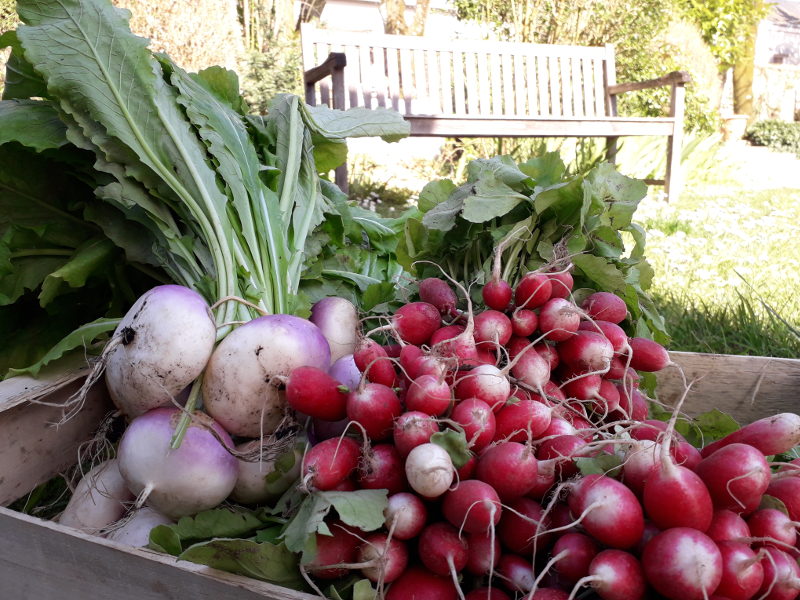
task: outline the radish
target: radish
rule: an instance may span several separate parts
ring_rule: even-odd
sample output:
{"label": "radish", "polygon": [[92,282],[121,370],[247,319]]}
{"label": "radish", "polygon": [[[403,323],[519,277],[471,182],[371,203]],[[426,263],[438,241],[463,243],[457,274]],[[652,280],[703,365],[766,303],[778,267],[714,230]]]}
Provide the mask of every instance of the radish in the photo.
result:
{"label": "radish", "polygon": [[109,530],[105,537],[110,540],[133,547],[148,547],[151,530],[157,526],[173,524],[172,520],[150,507],[144,506],[135,510]]}
{"label": "radish", "polygon": [[560,272],[553,272],[545,274],[550,279],[552,289],[551,294],[551,298],[565,298],[569,297],[573,289],[574,283],[572,275],[567,271],[562,271]]}
{"label": "radish", "polygon": [[565,583],[573,585],[589,573],[590,564],[600,550],[596,542],[589,536],[579,533],[565,533],[559,537],[553,546],[551,553],[555,562],[554,569]]}
{"label": "radish", "polygon": [[355,363],[366,379],[370,382],[380,384],[392,388],[396,383],[396,375],[394,367],[394,362],[389,358],[385,349],[375,341],[368,338],[362,338],[353,354]]}
{"label": "radish", "polygon": [[540,355],[535,349],[531,348],[517,355],[510,364],[513,375],[520,383],[540,391],[550,378],[550,365],[547,360]]}
{"label": "radish", "polygon": [[[646,421],[649,409],[647,399],[638,389],[629,385],[626,386],[621,384],[616,386],[620,396],[620,403],[619,408],[610,415],[610,418],[615,419],[618,412],[620,418],[636,421]],[[698,451],[697,457],[700,458]]]}
{"label": "radish", "polygon": [[439,522],[428,525],[419,536],[418,554],[424,565],[433,573],[439,575],[449,575],[453,576],[463,570],[467,563],[468,557],[468,547],[466,541],[460,538],[457,529],[448,523]]}
{"label": "radish", "polygon": [[310,488],[324,491],[332,489],[349,477],[356,468],[361,454],[361,450],[357,442],[351,438],[344,437],[325,440],[312,447],[306,454],[302,463],[302,480]]}
{"label": "radish", "polygon": [[458,596],[455,586],[450,578],[438,576],[422,568],[416,567],[411,567],[404,572],[391,586],[385,596],[385,600],[457,600]]}
{"label": "radish", "polygon": [[553,588],[539,588],[529,595],[525,596],[524,600],[569,600],[569,594],[561,589]]}
{"label": "radish", "polygon": [[644,487],[646,481],[652,471],[659,466],[661,448],[661,444],[650,440],[644,440],[628,446],[623,463],[623,480],[626,485],[640,497],[641,497]]}
{"label": "radish", "polygon": [[397,395],[390,387],[377,383],[362,383],[359,387],[348,394],[346,405],[346,412],[349,419],[358,423],[364,428],[366,435],[374,441],[380,441],[391,435],[394,421],[402,412],[402,405]]}
{"label": "radish", "polygon": [[537,474],[534,485],[526,494],[527,497],[535,500],[539,500],[543,499],[555,484],[556,478],[556,471],[557,461],[552,459],[547,460],[537,460]]}
{"label": "radish", "polygon": [[499,540],[492,530],[478,533],[465,534],[468,547],[468,558],[465,570],[472,574],[480,576],[487,575],[494,573],[501,557],[501,545]]}
{"label": "radish", "polygon": [[512,327],[512,332],[513,336],[525,338],[533,334],[538,329],[538,316],[534,311],[526,309],[517,309],[512,314],[510,318]]}
{"label": "radish", "polygon": [[764,455],[751,445],[739,443],[733,443],[719,449],[705,458],[696,466],[695,471],[705,484],[711,495],[715,508],[726,509],[742,513],[749,513],[757,508],[770,482],[771,471]]}
{"label": "radish", "polygon": [[493,280],[486,283],[481,290],[484,303],[490,308],[499,311],[505,310],[508,306],[511,300],[513,293],[511,286],[504,280],[499,279]]}
{"label": "radish", "polygon": [[627,308],[624,300],[612,293],[608,292],[597,292],[588,296],[580,307],[594,320],[602,320],[617,324],[623,321],[627,315]]}
{"label": "radish", "polygon": [[436,356],[447,358],[454,358],[459,360],[459,362],[475,362],[478,356],[478,351],[474,340],[473,333],[465,327],[458,325],[453,325],[440,328],[431,336],[430,343],[432,353]]}
{"label": "radish", "polygon": [[390,444],[379,444],[366,451],[359,465],[357,479],[358,484],[361,489],[386,489],[390,495],[404,491],[408,488],[403,468],[403,459],[395,447]]}
{"label": "radish", "polygon": [[486,448],[480,455],[475,473],[476,478],[492,486],[502,501],[506,502],[522,496],[532,488],[537,474],[537,461],[531,448],[516,442],[505,442]]}
{"label": "radish", "polygon": [[425,302],[411,302],[397,309],[392,319],[392,325],[404,342],[418,346],[427,343],[433,333],[440,327],[441,319],[439,311],[432,304]]}
{"label": "radish", "polygon": [[480,365],[468,371],[456,381],[455,396],[461,399],[476,398],[486,402],[496,412],[505,405],[511,393],[511,385],[503,371],[493,365]]}
{"label": "radish", "polygon": [[715,592],[716,595],[727,597],[731,600],[748,600],[756,595],[764,580],[764,570],[760,559],[752,549],[745,544],[733,541],[725,541],[717,543],[722,559],[722,576],[721,581]]}
{"label": "radish", "polygon": [[406,408],[411,411],[421,412],[433,416],[437,416],[446,412],[452,403],[452,394],[449,384],[443,379],[427,374],[423,374],[414,379],[411,383],[405,397]]}
{"label": "radish", "polygon": [[571,486],[568,498],[569,508],[581,523],[586,532],[602,544],[619,549],[631,548],[637,544],[643,534],[644,520],[641,506],[633,493],[623,484],[607,476],[592,474],[580,479]]}
{"label": "radish", "polygon": [[[643,505],[648,516],[659,528],[664,529],[676,527],[690,527],[702,532],[707,530],[710,525],[713,513],[713,505],[711,496],[704,482],[697,474],[683,466],[676,465],[668,455],[669,440],[662,444],[660,465],[653,469],[645,481],[643,493]],[[675,509],[680,505],[680,510]]]}
{"label": "radish", "polygon": [[465,600],[510,600],[509,596],[498,588],[481,587],[470,592],[465,596]]}
{"label": "radish", "polygon": [[442,316],[455,316],[457,313],[456,308],[457,302],[457,298],[455,293],[446,282],[441,279],[431,277],[421,281],[419,285],[419,292],[420,300],[428,303],[434,306],[439,311]]}
{"label": "radish", "polygon": [[793,521],[800,521],[800,477],[793,475],[775,477],[773,474],[773,478],[765,493],[782,501],[787,508],[788,514]]}
{"label": "radish", "polygon": [[524,555],[531,555],[534,550],[534,541],[536,541],[535,549],[540,550],[546,546],[548,542],[547,530],[550,521],[545,515],[542,506],[536,501],[526,497],[522,497],[511,501],[503,512],[499,523],[498,534],[505,548],[517,554]]}
{"label": "radish", "polygon": [[496,427],[496,418],[490,406],[485,402],[476,398],[469,398],[458,403],[452,411],[451,418],[454,422],[460,425],[464,431],[469,446],[472,451],[478,452],[485,448],[494,438]]}
{"label": "radish", "polygon": [[564,479],[577,473],[578,469],[573,459],[577,457],[581,457],[585,452],[587,441],[577,435],[560,435],[544,440],[540,445],[536,453],[540,461],[553,460],[554,464],[555,473],[558,479]]}
{"label": "radish", "polygon": [[319,300],[312,306],[309,320],[318,327],[328,342],[331,354],[330,359],[333,363],[344,356],[353,354],[358,338],[359,322],[357,309],[348,299],[332,296]]}
{"label": "radish", "polygon": [[536,439],[549,427],[552,413],[552,409],[541,402],[530,400],[521,400],[515,404],[508,404],[499,411],[496,416],[496,423],[495,440],[521,442]]}
{"label": "radish", "polygon": [[385,525],[392,533],[394,537],[400,540],[408,540],[418,536],[426,524],[427,512],[426,506],[418,496],[407,492],[401,492],[389,496],[387,507],[384,511]]}
{"label": "radish", "polygon": [[515,300],[517,308],[533,309],[537,308],[550,299],[552,292],[552,284],[548,276],[542,273],[530,272],[521,278],[515,289]]}
{"label": "radish", "polygon": [[611,342],[616,354],[629,354],[630,348],[628,341],[628,337],[624,330],[617,324],[602,320],[595,320],[593,321],[584,321],[580,323],[579,330],[595,331],[601,333]]}
{"label": "radish", "polygon": [[497,570],[500,576],[509,590],[516,592],[528,592],[532,590],[535,578],[530,560],[521,557],[513,554],[503,554],[500,559]]}
{"label": "radish", "polygon": [[741,443],[751,445],[767,456],[787,452],[800,443],[800,416],[793,413],[782,413],[777,415],[761,419],[747,425],[717,441],[707,445],[701,450],[702,457],[706,457],[723,447],[733,443]]}
{"label": "radish", "polygon": [[797,523],[791,520],[789,516],[779,510],[771,508],[764,508],[754,511],[746,520],[751,536],[759,540],[754,543],[758,546],[771,545],[784,550],[788,547],[795,547],[797,540]]}
{"label": "radish", "polygon": [[646,338],[635,337],[630,339],[628,343],[630,348],[630,367],[636,370],[650,372],[657,372],[673,364],[666,349],[661,345],[654,341]]}
{"label": "radish", "polygon": [[340,523],[333,523],[329,525],[330,535],[324,535],[317,533],[315,537],[316,543],[316,553],[311,561],[302,567],[316,578],[325,579],[335,579],[347,575],[349,570],[345,567],[335,565],[351,564],[356,560],[359,540],[352,532]]}
{"label": "radish", "polygon": [[292,370],[286,382],[285,394],[288,405],[300,412],[312,417],[328,421],[337,421],[346,417],[346,405],[349,389],[325,371],[313,366],[302,366]]}
{"label": "radish", "polygon": [[573,598],[582,585],[589,584],[597,595],[604,600],[640,600],[645,597],[646,585],[642,568],[637,558],[625,551],[609,549],[598,553],[591,562],[588,569],[588,575],[577,583],[569,599]]}
{"label": "radish", "polygon": [[[716,590],[722,579],[722,556],[716,544],[703,533],[692,528],[678,527],[663,531],[652,538],[645,547],[641,559],[643,569],[648,583],[661,594],[670,600],[705,600]],[[681,510],[678,505],[675,510]]]}
{"label": "radish", "polygon": [[443,495],[442,512],[447,521],[458,529],[471,533],[486,531],[495,526],[500,520],[502,511],[498,494],[489,484],[478,480],[464,480]]}
{"label": "radish", "polygon": [[534,345],[534,349],[546,360],[551,370],[555,370],[560,365],[560,359],[555,346],[543,342],[538,344]]}
{"label": "radish", "polygon": [[494,310],[486,310],[474,316],[474,331],[473,335],[478,347],[493,349],[505,345],[510,339],[512,335],[512,325],[510,319],[504,313]]}
{"label": "radish", "polygon": [[171,449],[170,444],[183,412],[177,408],[157,408],[137,417],[127,427],[119,443],[118,452],[119,470],[129,489],[152,507],[170,518],[185,516],[215,507],[225,499],[234,488],[239,470],[237,460],[229,452],[233,444],[227,432],[209,416],[199,412],[194,413],[179,449]]}
{"label": "radish", "polygon": [[431,436],[439,431],[439,426],[435,419],[429,415],[425,413],[417,411],[406,411],[396,418],[393,427],[393,440],[396,447],[401,456],[406,457],[411,451],[415,447],[430,441]]}
{"label": "radish", "polygon": [[768,546],[763,549],[765,555],[761,562],[764,574],[764,578],[757,597],[763,600],[795,600],[800,594],[800,567],[795,559],[785,552],[776,548]]}
{"label": "radish", "polygon": [[205,410],[232,435],[254,438],[273,432],[285,415],[285,401],[283,392],[279,390],[279,378],[288,376],[293,369],[302,366],[314,366],[326,372],[330,366],[330,351],[327,340],[317,326],[309,321],[290,315],[279,314],[259,317],[235,329],[222,340],[212,354],[205,371],[202,391]]}
{"label": "radish", "polygon": [[[303,453],[299,444],[297,447],[279,456],[269,459],[250,461],[238,459],[238,473],[236,482],[230,496],[232,500],[246,504],[261,504],[277,499],[291,487],[295,484],[300,475]],[[253,440],[235,446],[239,453],[250,454],[260,449],[263,443],[259,440]]]}
{"label": "radish", "polygon": [[570,301],[562,298],[552,298],[545,303],[541,308],[539,314],[539,329],[546,339],[555,342],[561,342],[570,338],[578,331],[581,321],[581,314],[578,308]]}
{"label": "radish", "polygon": [[58,523],[90,533],[95,533],[117,521],[125,514],[128,505],[134,498],[120,472],[118,459],[110,459],[99,464],[86,473],[78,483],[66,507],[58,519]]}
{"label": "radish", "polygon": [[709,537],[716,542],[729,541],[735,541],[740,538],[749,538],[751,534],[748,526],[745,520],[738,514],[729,510],[721,509],[715,511],[713,515],[711,524],[706,532]]}
{"label": "radish", "polygon": [[560,360],[576,370],[597,373],[605,373],[610,367],[610,362],[614,355],[614,349],[610,342],[601,334],[590,331],[579,331],[574,335],[556,346]]}
{"label": "radish", "polygon": [[212,355],[217,331],[208,303],[195,291],[179,285],[162,285],[145,292],[131,307],[119,323],[105,352],[105,381],[110,396],[117,408],[130,418],[136,417],[153,408],[167,405],[200,375]]}
{"label": "radish", "polygon": [[407,548],[404,542],[394,538],[390,538],[384,533],[373,533],[366,537],[363,544],[359,548],[356,559],[361,563],[375,562],[374,566],[361,568],[361,573],[369,580],[373,582],[382,582],[389,583],[396,580],[406,569],[409,557]]}
{"label": "radish", "polygon": [[455,470],[450,457],[446,450],[434,443],[425,443],[413,448],[406,458],[405,469],[407,480],[412,489],[425,498],[435,498],[445,493],[451,485],[454,478]]}

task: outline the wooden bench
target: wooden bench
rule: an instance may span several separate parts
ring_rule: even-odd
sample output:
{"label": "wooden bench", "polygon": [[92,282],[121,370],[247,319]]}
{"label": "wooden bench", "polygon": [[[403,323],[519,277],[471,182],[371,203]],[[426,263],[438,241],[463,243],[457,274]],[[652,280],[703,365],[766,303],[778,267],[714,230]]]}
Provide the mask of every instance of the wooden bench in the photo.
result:
{"label": "wooden bench", "polygon": [[[306,24],[301,29],[306,101],[310,104],[323,103],[334,108],[379,107],[396,109],[410,122],[411,136],[470,137],[606,137],[607,159],[614,161],[619,136],[667,136],[667,171],[663,180],[648,180],[649,184],[664,185],[667,197],[676,198],[680,189],[680,155],[684,110],[685,84],[691,80],[687,72],[674,72],[655,80],[616,84],[614,46],[588,47],[463,40],[450,41],[439,38],[331,31]],[[662,86],[672,86],[669,113],[666,117],[622,117],[617,115],[617,96],[622,93]],[[337,184],[346,187],[346,170],[337,171]]]}

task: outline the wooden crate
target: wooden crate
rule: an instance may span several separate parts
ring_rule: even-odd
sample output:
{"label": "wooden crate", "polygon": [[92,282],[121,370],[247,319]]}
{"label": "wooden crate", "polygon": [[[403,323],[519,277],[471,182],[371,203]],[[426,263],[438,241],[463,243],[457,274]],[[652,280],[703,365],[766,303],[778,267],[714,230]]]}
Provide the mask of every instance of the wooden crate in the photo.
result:
{"label": "wooden crate", "polygon": [[[82,600],[113,597],[117,600],[154,600],[183,598],[241,600],[261,599],[286,600],[312,600],[313,596],[186,562],[144,549],[134,549],[53,523],[16,513],[0,506],[0,577],[3,600]],[[111,405],[102,387],[95,388],[81,414],[61,427],[50,426],[62,416],[58,406],[76,389],[84,372],[77,362],[57,371],[45,372],[38,381],[24,376],[0,383],[0,505],[6,505],[76,462],[78,445],[89,438]],[[694,415],[716,407],[745,423],[776,412],[799,412],[800,406],[796,390],[800,388],[800,360],[679,353],[672,353],[672,360],[683,368],[688,380],[697,379],[683,408]],[[684,390],[677,369],[671,368],[659,376],[659,399],[672,404]],[[44,398],[49,404],[36,403]]]}

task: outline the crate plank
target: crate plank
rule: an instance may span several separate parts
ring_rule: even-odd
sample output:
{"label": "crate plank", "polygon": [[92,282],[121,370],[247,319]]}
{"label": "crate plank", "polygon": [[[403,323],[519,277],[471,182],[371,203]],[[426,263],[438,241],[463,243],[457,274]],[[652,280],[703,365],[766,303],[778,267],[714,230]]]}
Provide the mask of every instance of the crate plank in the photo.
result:
{"label": "crate plank", "polygon": [[197,600],[311,600],[317,597],[267,583],[183,561],[147,550],[131,548],[66,527],[0,508],[0,529],[4,541],[0,548],[0,576],[3,600],[80,600],[113,598],[117,600],[176,600],[190,598]]}
{"label": "crate plank", "polygon": [[[797,393],[800,388],[800,360],[794,359],[706,354],[700,353],[670,352],[671,359],[683,368],[688,381],[699,378],[693,385],[684,404],[684,412],[694,415],[716,408],[731,415],[743,425],[760,418],[783,412],[800,413],[800,398]],[[677,402],[684,390],[679,372],[675,367],[669,367],[658,375],[658,398],[671,405]]]}

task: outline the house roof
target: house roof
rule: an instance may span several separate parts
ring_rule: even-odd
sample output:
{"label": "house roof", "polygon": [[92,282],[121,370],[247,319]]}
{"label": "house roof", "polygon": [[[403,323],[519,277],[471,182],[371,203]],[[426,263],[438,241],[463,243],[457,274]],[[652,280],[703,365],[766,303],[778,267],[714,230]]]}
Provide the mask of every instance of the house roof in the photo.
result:
{"label": "house roof", "polygon": [[775,0],[767,19],[777,25],[800,29],[800,1],[796,0]]}

